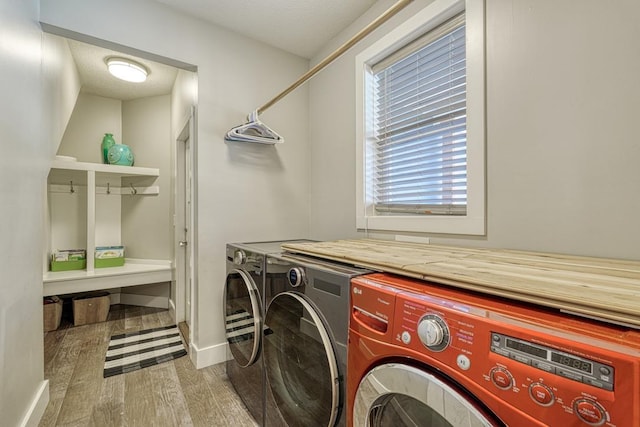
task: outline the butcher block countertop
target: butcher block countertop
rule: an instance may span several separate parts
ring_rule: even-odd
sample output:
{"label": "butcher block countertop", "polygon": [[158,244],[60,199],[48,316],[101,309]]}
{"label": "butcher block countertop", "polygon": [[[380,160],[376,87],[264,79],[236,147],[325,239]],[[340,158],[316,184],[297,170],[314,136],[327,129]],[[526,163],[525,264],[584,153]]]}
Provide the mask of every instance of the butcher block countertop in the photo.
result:
{"label": "butcher block countertop", "polygon": [[283,244],[282,248],[289,252],[304,254],[387,272],[556,308],[579,315],[629,326],[640,329],[640,261],[632,261],[497,249],[457,247],[367,239]]}

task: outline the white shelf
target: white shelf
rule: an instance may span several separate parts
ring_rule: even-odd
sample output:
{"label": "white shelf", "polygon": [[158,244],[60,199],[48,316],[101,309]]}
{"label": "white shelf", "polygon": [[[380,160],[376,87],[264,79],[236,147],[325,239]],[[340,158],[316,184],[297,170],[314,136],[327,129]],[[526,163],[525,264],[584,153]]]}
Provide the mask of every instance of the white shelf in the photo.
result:
{"label": "white shelf", "polygon": [[125,259],[125,266],[119,267],[98,268],[93,271],[80,270],[56,272],[46,272],[43,276],[43,295],[48,296],[109,289],[155,283],[173,281],[173,269],[171,261],[157,260]]}
{"label": "white shelf", "polygon": [[159,169],[153,168],[129,166],[124,166],[59,160],[53,160],[51,166],[49,177],[49,184],[67,184],[72,180],[74,184],[87,185],[87,172],[93,172],[98,176],[111,177],[118,180],[124,177],[155,178],[159,176]]}

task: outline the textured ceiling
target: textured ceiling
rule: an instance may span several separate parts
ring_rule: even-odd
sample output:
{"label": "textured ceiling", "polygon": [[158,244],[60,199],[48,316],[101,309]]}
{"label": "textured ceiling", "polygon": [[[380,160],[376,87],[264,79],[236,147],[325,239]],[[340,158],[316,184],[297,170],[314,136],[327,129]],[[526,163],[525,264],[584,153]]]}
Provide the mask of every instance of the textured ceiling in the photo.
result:
{"label": "textured ceiling", "polygon": [[320,50],[326,43],[352,23],[377,1],[375,0],[210,0],[155,0],[183,12],[200,18],[236,32],[306,58],[310,58]]}
{"label": "textured ceiling", "polygon": [[[72,40],[68,40],[71,53],[79,73],[83,92],[116,99],[125,100],[168,94],[171,92],[177,73],[176,68],[155,62],[80,42]],[[143,83],[132,83],[120,80],[114,77],[108,72],[105,59],[112,56],[130,58],[145,66],[149,72],[147,80]]]}

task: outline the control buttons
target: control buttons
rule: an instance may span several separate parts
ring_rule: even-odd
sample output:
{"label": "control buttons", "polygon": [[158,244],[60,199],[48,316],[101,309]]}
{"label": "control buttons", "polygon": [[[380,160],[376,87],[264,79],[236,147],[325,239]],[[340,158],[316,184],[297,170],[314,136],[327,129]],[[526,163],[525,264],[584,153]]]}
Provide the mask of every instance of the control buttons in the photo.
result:
{"label": "control buttons", "polygon": [[581,398],[574,401],[573,406],[574,411],[578,418],[585,423],[591,426],[601,426],[607,420],[606,412],[602,406],[590,399],[585,398]]}
{"label": "control buttons", "polygon": [[610,368],[605,366],[601,366],[599,369],[599,371],[601,374],[606,376],[611,374],[611,370]]}
{"label": "control buttons", "polygon": [[611,391],[613,391],[613,384],[600,381],[585,376],[582,381],[586,384],[606,390]]}
{"label": "control buttons", "polygon": [[449,345],[449,330],[445,321],[438,316],[433,314],[430,314],[425,316],[419,321],[417,330],[418,336],[422,343],[429,349],[433,351],[442,351]]}
{"label": "control buttons", "polygon": [[461,354],[457,356],[456,360],[457,366],[461,369],[466,371],[470,368],[471,362],[469,358],[465,355]]}
{"label": "control buttons", "polygon": [[513,384],[513,378],[511,374],[507,370],[503,368],[496,367],[491,370],[490,375],[491,380],[495,386],[503,390],[507,390],[511,388]]}
{"label": "control buttons", "polygon": [[555,367],[547,363],[536,360],[532,360],[531,365],[536,368],[547,372],[554,373],[555,373]]}
{"label": "control buttons", "polygon": [[555,398],[551,390],[546,386],[540,383],[532,383],[529,388],[529,394],[533,401],[542,406],[550,406],[555,402]]}
{"label": "control buttons", "polygon": [[561,368],[556,368],[556,374],[579,382],[583,382],[583,376],[574,372],[573,371]]}
{"label": "control buttons", "polygon": [[292,287],[298,287],[303,284],[304,284],[306,280],[304,270],[299,267],[294,267],[289,269],[287,276],[287,280]]}
{"label": "control buttons", "polygon": [[403,331],[401,335],[401,339],[403,343],[408,345],[411,341],[411,334],[407,331]]}
{"label": "control buttons", "polygon": [[247,259],[246,253],[242,250],[241,249],[237,249],[236,251],[235,249],[233,260],[234,264],[241,265],[245,263],[246,263]]}
{"label": "control buttons", "polygon": [[510,353],[508,350],[500,348],[501,347],[491,347],[491,350],[496,353],[506,357],[510,357]]}
{"label": "control buttons", "polygon": [[510,353],[509,357],[519,362],[527,365],[531,364],[531,358],[523,356],[519,354],[515,353]]}

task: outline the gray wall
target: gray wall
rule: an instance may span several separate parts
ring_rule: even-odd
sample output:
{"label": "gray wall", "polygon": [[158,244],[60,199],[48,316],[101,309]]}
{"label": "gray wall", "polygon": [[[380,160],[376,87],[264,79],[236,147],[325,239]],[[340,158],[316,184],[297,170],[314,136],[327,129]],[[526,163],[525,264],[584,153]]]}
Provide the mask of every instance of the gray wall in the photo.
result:
{"label": "gray wall", "polygon": [[[14,426],[37,422],[48,399],[48,389],[43,377],[42,302],[42,249],[46,243],[44,232],[46,178],[50,164],[70,114],[79,87],[72,71],[63,78],[69,56],[68,50],[56,40],[43,38],[38,24],[38,1],[27,0],[18,2],[3,2],[0,15],[0,68],[2,75],[0,82],[0,139],[2,146],[0,161],[0,231],[3,240],[0,249],[0,287],[2,294],[0,301],[0,412],[3,425]],[[53,104],[58,108],[51,110]]]}
{"label": "gray wall", "polygon": [[[640,40],[640,3],[634,0],[621,0],[613,4],[596,0],[539,1],[535,0],[491,0],[486,2],[487,126],[487,236],[482,238],[441,236],[431,236],[432,243],[497,247],[633,259],[640,259],[640,228],[638,224],[640,176],[640,145],[635,124],[640,98],[640,57],[630,44],[632,40]],[[430,1],[418,0],[311,81],[310,86],[311,198],[310,237],[321,239],[365,236],[355,230],[355,127],[354,57],[358,52]],[[319,61],[331,50],[392,4],[391,0],[380,0],[358,21],[326,47],[312,62]],[[392,234],[370,233],[371,237],[394,238]]]}

